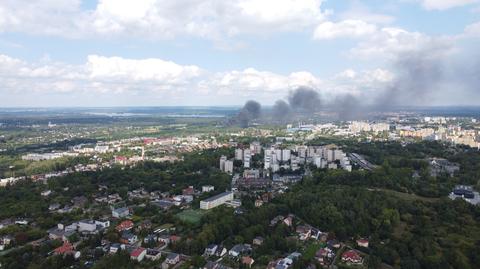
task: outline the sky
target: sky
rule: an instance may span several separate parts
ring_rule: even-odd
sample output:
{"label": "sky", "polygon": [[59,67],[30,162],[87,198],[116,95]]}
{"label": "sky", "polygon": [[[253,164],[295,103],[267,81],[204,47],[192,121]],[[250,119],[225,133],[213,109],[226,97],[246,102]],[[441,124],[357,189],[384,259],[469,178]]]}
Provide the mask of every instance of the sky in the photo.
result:
{"label": "sky", "polygon": [[0,5],[0,107],[88,107],[129,106],[237,106],[252,98],[268,106],[280,99],[287,99],[290,92],[299,87],[308,87],[318,91],[323,100],[335,100],[343,96],[352,96],[365,103],[385,102],[389,104],[442,106],[447,105],[480,105],[480,0],[194,0],[1,0]]}

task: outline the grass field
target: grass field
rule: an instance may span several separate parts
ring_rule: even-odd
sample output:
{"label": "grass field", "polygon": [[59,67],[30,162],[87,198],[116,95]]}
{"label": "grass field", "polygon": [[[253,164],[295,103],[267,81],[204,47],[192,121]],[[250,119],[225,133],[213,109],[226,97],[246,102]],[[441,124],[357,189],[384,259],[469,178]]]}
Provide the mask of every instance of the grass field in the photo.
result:
{"label": "grass field", "polygon": [[410,201],[418,200],[426,202],[436,202],[440,200],[439,198],[435,198],[425,197],[414,194],[410,194],[396,191],[387,189],[382,189],[379,188],[375,189],[367,189],[370,191],[378,191],[383,192],[388,194],[393,195],[401,199],[407,200]]}
{"label": "grass field", "polygon": [[202,215],[203,217],[204,212],[199,210],[194,210],[190,209],[181,212],[177,214],[177,217],[181,220],[189,223],[196,224],[200,222]]}

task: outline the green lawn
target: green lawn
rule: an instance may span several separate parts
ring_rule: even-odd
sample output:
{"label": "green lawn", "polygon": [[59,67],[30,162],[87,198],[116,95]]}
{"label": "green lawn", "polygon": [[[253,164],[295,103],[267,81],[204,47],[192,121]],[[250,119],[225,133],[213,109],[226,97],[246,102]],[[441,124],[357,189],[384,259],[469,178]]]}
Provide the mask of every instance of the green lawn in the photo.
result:
{"label": "green lawn", "polygon": [[185,222],[196,224],[200,222],[202,215],[203,217],[204,212],[199,210],[195,210],[189,209],[190,210],[185,210],[181,212],[176,215],[179,219]]}

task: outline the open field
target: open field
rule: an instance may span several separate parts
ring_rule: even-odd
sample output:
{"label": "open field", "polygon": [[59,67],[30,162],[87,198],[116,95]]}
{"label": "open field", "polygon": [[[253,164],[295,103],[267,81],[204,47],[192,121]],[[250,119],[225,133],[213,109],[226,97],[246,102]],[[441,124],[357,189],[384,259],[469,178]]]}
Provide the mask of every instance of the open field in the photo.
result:
{"label": "open field", "polygon": [[189,209],[191,210],[186,210],[181,212],[177,214],[177,217],[181,220],[185,222],[196,224],[200,222],[202,216],[205,213],[199,210],[193,210]]}

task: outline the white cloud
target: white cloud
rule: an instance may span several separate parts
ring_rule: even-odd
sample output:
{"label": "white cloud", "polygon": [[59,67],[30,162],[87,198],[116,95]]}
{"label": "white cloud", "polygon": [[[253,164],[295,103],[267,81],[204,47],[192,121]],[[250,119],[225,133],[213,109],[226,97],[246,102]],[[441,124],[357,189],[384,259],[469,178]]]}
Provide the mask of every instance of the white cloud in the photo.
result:
{"label": "white cloud", "polygon": [[285,31],[301,31],[306,27],[313,25],[324,19],[324,15],[320,8],[322,1],[318,0],[238,0],[230,1],[208,0],[182,0],[178,1],[162,0],[143,0],[134,2],[126,0],[100,0],[99,4],[93,14],[94,26],[94,31],[111,34],[142,34],[149,37],[158,38],[169,38],[180,35],[191,35],[214,39],[218,39],[225,36],[232,36],[243,34],[271,33]]}
{"label": "white cloud", "polygon": [[404,53],[411,53],[415,52],[428,51],[428,55],[425,57],[436,57],[444,55],[451,52],[453,50],[455,37],[447,36],[433,37],[417,32],[410,32],[400,28],[386,27],[373,33],[363,40],[355,47],[350,50],[350,54],[353,56],[371,60],[376,59],[381,59],[390,60],[395,58]]}
{"label": "white cloud", "polygon": [[[200,105],[206,103],[215,105],[238,104],[252,98],[271,105],[275,100],[285,97],[290,90],[303,86],[314,88],[327,98],[345,93],[358,94],[367,93],[390,81],[393,76],[389,71],[380,69],[364,71],[347,70],[342,76],[338,75],[330,79],[321,79],[309,72],[303,71],[293,72],[286,75],[250,68],[220,72],[212,72],[193,65],[182,65],[172,62],[154,58],[150,59],[127,59],[119,57],[109,57],[90,55],[84,64],[70,65],[49,60],[41,63],[30,63],[4,55],[0,55],[0,84],[3,88],[0,94],[0,105],[12,105],[12,103],[4,103],[15,95],[31,96],[38,94],[45,98],[56,95],[68,94],[72,99],[64,98],[70,102],[75,102],[75,105],[91,105],[82,101],[89,98],[100,100],[108,99],[104,106],[122,99],[130,105],[139,105],[138,101],[132,101],[140,96],[151,104],[162,105],[170,104],[183,105],[188,98],[188,104]],[[35,103],[29,103],[25,105],[42,105]]]}
{"label": "white cloud", "polygon": [[226,36],[233,36],[243,34],[262,34],[286,31],[304,31],[306,27],[310,27],[324,20],[325,15],[321,9],[322,0],[234,0],[230,1],[212,0],[140,0],[136,1],[126,0],[100,0],[95,8],[89,11],[81,9],[81,0],[2,0],[0,4],[0,32],[21,32],[33,34],[54,35],[72,38],[84,37],[135,36],[150,39],[167,39],[184,35],[195,36],[212,39],[220,39]]}
{"label": "white cloud", "polygon": [[480,36],[480,22],[477,22],[466,26],[464,30],[465,35],[470,36]]}
{"label": "white cloud", "polygon": [[81,0],[38,0],[34,1],[22,0],[2,0],[0,3],[0,32],[24,32],[33,34],[54,35],[63,35],[71,37],[77,36],[82,29],[81,23],[84,16],[80,11]]}
{"label": "white cloud", "polygon": [[350,94],[365,97],[366,100],[375,95],[388,87],[385,87],[394,81],[395,75],[389,70],[377,68],[377,69],[370,70],[356,71],[352,69],[347,69],[333,76],[333,78],[328,81],[326,90],[325,90],[331,99],[333,99],[339,95]]}
{"label": "white cloud", "polygon": [[480,2],[477,0],[419,0],[424,8],[428,10],[445,10],[456,7],[459,7]]}
{"label": "white cloud", "polygon": [[[147,59],[127,59],[119,57],[107,57],[95,55],[88,56],[86,63],[79,65],[70,65],[48,60],[42,63],[30,63],[4,55],[0,55],[0,83],[3,87],[0,96],[6,101],[9,94],[20,93],[27,95],[41,92],[47,95],[67,93],[85,96],[107,95],[116,94],[116,98],[133,95],[143,95],[147,98],[163,98],[158,101],[160,106],[166,102],[185,97],[199,97],[193,102],[200,102],[201,98],[220,104],[226,100],[232,104],[240,104],[239,98],[255,98],[259,96],[268,102],[271,98],[282,97],[291,89],[300,86],[317,87],[322,82],[309,72],[295,72],[288,75],[282,75],[267,71],[261,71],[251,68],[240,71],[210,72],[194,65],[180,65],[173,62],[155,58]],[[232,99],[224,99],[220,97],[229,95],[236,97]]]}
{"label": "white cloud", "polygon": [[380,24],[389,24],[396,20],[394,16],[393,16],[380,13],[372,11],[370,7],[366,5],[359,1],[350,1],[350,7],[345,11],[339,13],[339,18],[343,20],[361,20],[369,23]]}
{"label": "white cloud", "polygon": [[325,22],[318,25],[313,34],[313,38],[318,40],[327,39],[333,39],[343,37],[360,37],[372,34],[376,31],[376,26],[359,20],[345,20],[337,23],[331,22]]}
{"label": "white cloud", "polygon": [[90,55],[86,65],[89,75],[93,79],[112,79],[138,81],[161,81],[174,84],[181,83],[185,81],[199,76],[202,71],[199,67],[191,65],[192,66],[182,66],[170,61],[166,61],[154,58],[150,59],[135,60],[118,57],[104,57],[96,55]]}
{"label": "white cloud", "polygon": [[298,72],[294,72],[286,76],[266,71],[260,71],[253,68],[248,68],[241,71],[232,71],[216,73],[202,81],[199,86],[202,88],[207,88],[221,96],[223,95],[230,96],[239,96],[260,99],[270,102],[274,99],[283,97],[291,90],[300,86],[306,86],[316,88],[322,84],[321,80],[317,78],[312,74],[304,71]]}

